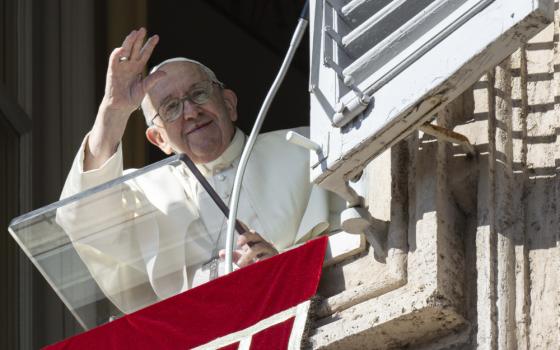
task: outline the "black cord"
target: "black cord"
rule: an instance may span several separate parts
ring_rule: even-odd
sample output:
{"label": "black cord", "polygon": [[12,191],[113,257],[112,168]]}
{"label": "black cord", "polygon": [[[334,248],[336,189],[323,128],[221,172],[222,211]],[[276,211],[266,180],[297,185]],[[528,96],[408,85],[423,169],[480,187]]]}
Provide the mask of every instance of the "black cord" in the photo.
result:
{"label": "black cord", "polygon": [[[213,188],[208,182],[205,177],[201,174],[199,170],[191,159],[185,154],[180,154],[180,158],[186,165],[190,170],[199,182],[207,192],[215,203],[228,219],[229,215],[229,209]],[[237,219],[235,225],[236,230],[239,234],[243,234],[246,231]]]}

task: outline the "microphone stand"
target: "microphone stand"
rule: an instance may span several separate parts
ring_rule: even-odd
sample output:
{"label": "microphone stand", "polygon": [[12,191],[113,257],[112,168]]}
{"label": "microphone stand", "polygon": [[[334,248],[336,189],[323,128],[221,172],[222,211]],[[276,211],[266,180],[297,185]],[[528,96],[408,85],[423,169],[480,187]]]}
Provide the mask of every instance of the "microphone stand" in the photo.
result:
{"label": "microphone stand", "polygon": [[286,55],[278,73],[262,105],[250,135],[242,153],[239,165],[236,173],[230,203],[230,209],[226,234],[225,274],[232,272],[232,257],[234,246],[233,238],[235,225],[237,216],[239,199],[242,181],[248,160],[269,108],[286,74],[295,53],[301,41],[307,27],[309,14],[309,4],[307,0],[301,13]]}

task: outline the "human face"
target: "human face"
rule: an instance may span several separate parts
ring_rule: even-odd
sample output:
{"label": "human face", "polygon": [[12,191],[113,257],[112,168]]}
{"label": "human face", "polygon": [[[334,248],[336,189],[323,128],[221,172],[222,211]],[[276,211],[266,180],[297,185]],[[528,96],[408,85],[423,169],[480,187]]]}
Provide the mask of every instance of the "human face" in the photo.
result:
{"label": "human face", "polygon": [[[233,91],[214,86],[212,93],[208,101],[202,104],[195,104],[187,100],[183,102],[183,115],[171,123],[164,123],[159,117],[154,120],[154,125],[147,130],[147,136],[150,141],[168,154],[174,153],[185,153],[196,163],[206,163],[216,159],[226,150],[232,140],[235,130],[233,123],[237,118],[236,105],[237,101]],[[183,98],[190,92],[192,88],[201,82],[209,80],[206,74],[195,64],[188,62],[171,62],[159,68],[167,74],[148,92],[154,113],[171,98]]]}

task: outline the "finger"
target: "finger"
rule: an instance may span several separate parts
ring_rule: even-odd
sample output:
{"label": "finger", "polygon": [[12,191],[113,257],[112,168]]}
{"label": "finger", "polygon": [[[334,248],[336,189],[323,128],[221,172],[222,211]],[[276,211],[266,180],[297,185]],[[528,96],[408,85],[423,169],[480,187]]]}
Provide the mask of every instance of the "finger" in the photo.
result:
{"label": "finger", "polygon": [[137,33],[134,41],[132,47],[130,58],[132,60],[139,60],[140,58],[140,51],[144,43],[145,35],[146,37],[146,32],[145,28],[140,28],[140,29]]}
{"label": "finger", "polygon": [[126,56],[130,56],[131,51],[138,32],[139,31],[133,30],[125,39],[122,44],[121,47]]}
{"label": "finger", "polygon": [[256,256],[254,260],[256,262],[260,262],[270,258],[278,254],[271,254],[261,253]]}
{"label": "finger", "polygon": [[250,249],[255,258],[257,258],[267,255],[265,256],[270,256],[278,254],[277,250],[270,244],[266,242],[260,242],[258,243],[252,247]]}
{"label": "finger", "polygon": [[[233,250],[235,251],[232,251],[232,262],[235,263],[242,257],[242,252],[237,250]],[[226,252],[225,249],[221,249],[219,252],[219,257],[221,260],[225,260],[225,256]]]}
{"label": "finger", "polygon": [[158,35],[154,35],[148,39],[146,43],[143,47],[140,52],[140,56],[139,60],[144,64],[146,64],[149,59],[150,58],[155,47],[159,41],[159,37]]}
{"label": "finger", "polygon": [[130,57],[133,44],[134,41],[138,32],[134,29],[124,40],[121,47],[115,48],[110,55],[109,64],[110,67],[116,64],[116,63],[120,63],[120,59],[123,57]]}
{"label": "finger", "polygon": [[256,256],[256,254],[252,253],[254,252],[250,250],[248,251],[243,253],[241,257],[236,261],[236,264],[240,267],[245,267],[255,262],[254,259]]}
{"label": "finger", "polygon": [[127,54],[126,50],[121,47],[122,48],[115,48],[112,52],[109,59],[109,67],[111,67],[119,63],[120,56],[121,57],[128,55]]}
{"label": "finger", "polygon": [[255,260],[256,261],[261,261],[266,259],[272,256],[271,254],[264,253],[260,253],[256,255]]}
{"label": "finger", "polygon": [[246,244],[250,246],[252,246],[255,244],[264,240],[260,235],[255,232],[255,231],[251,230],[246,232],[242,235],[239,236],[237,241],[238,247],[240,247]]}
{"label": "finger", "polygon": [[242,257],[243,255],[241,251],[235,250],[232,253],[232,262],[236,264],[238,264],[238,262]]}
{"label": "finger", "polygon": [[237,261],[237,265],[241,267],[247,266],[255,262],[256,259],[263,260],[262,258],[266,256],[269,257],[273,255],[277,254],[276,249],[266,242],[261,242],[243,252],[242,257]]}

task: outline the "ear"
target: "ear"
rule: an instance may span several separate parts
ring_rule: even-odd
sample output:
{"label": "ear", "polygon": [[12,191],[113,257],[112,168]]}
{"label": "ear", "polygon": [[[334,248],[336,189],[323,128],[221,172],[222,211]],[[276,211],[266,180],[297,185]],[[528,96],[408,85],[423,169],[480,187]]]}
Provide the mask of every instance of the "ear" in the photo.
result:
{"label": "ear", "polygon": [[162,150],[165,154],[169,155],[173,153],[173,148],[168,144],[166,136],[157,128],[153,126],[146,129],[146,137],[148,141]]}
{"label": "ear", "polygon": [[223,89],[222,93],[224,100],[225,105],[230,117],[231,121],[236,121],[237,119],[237,97],[235,93],[231,90],[229,89]]}

